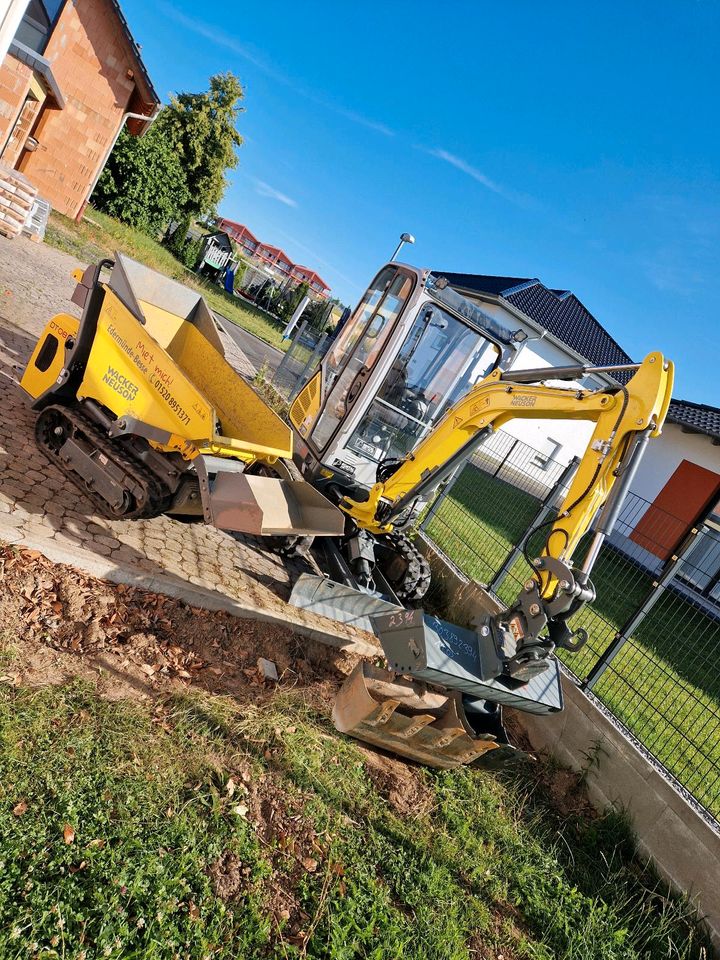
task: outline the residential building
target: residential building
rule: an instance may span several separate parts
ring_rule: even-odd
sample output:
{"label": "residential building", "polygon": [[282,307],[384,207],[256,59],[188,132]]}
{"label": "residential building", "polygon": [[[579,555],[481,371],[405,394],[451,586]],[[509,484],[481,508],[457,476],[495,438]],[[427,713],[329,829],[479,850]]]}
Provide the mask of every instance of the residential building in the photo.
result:
{"label": "residential building", "polygon": [[56,210],[71,217],[79,217],[124,124],[132,135],[144,134],[159,108],[159,100],[117,0],[30,0],[0,68],[0,162],[24,173]]}
{"label": "residential building", "polygon": [[291,259],[281,248],[261,241],[244,225],[225,218],[218,218],[217,227],[228,234],[235,242],[244,256],[265,268],[279,280],[290,280],[298,283],[307,282],[312,296],[318,299],[327,299],[331,290],[317,272],[308,267],[294,263]]}

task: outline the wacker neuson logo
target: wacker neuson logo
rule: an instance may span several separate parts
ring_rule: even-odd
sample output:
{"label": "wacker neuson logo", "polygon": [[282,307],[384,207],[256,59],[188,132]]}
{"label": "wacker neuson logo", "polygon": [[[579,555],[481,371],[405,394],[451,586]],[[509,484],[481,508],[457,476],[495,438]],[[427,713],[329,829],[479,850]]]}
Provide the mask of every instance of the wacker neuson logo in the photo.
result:
{"label": "wacker neuson logo", "polygon": [[109,387],[120,395],[124,399],[131,401],[135,399],[138,391],[138,386],[114,368],[110,366],[102,379]]}

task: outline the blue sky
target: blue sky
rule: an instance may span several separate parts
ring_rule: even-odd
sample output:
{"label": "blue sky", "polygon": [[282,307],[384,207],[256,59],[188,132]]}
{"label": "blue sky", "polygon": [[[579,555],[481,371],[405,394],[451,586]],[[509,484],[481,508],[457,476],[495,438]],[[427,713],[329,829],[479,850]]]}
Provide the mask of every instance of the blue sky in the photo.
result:
{"label": "blue sky", "polygon": [[718,286],[720,262],[720,4],[714,0],[603,3],[456,0],[446,4],[400,0],[390,3],[254,3],[123,0],[124,9],[160,95],[205,89],[210,74],[233,69],[246,87],[245,111],[238,127],[246,140],[220,212],[247,224],[260,238],[283,247],[292,258],[315,268],[343,300],[354,303],[378,266],[390,256],[400,232],[408,230],[418,238],[406,260],[437,269],[541,278],[550,287],[571,288],[633,357],[660,348],[677,362],[677,397],[720,405],[720,328]]}

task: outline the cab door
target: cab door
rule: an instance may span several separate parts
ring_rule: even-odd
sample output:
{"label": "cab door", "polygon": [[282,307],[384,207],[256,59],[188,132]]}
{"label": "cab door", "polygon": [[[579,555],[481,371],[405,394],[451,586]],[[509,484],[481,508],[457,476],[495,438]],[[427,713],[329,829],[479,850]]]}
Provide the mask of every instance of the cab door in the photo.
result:
{"label": "cab door", "polygon": [[362,395],[364,386],[383,353],[383,349],[413,291],[416,280],[414,275],[399,267],[388,265],[378,275],[364,297],[355,313],[323,361],[324,403],[308,440],[320,455],[328,446],[342,423]]}

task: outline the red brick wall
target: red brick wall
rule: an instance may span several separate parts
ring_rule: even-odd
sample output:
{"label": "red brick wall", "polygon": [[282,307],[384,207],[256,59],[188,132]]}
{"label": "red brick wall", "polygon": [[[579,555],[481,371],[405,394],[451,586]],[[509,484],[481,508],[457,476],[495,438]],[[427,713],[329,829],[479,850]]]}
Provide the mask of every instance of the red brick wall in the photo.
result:
{"label": "red brick wall", "polygon": [[79,212],[95,175],[103,161],[132,95],[136,83],[128,75],[131,65],[123,34],[108,0],[67,0],[44,55],[52,63],[53,71],[66,102],[64,110],[45,108],[34,135],[41,142],[38,151],[24,155],[19,167],[38,188],[41,196],[49,200],[56,210],[74,218]]}
{"label": "red brick wall", "polygon": [[1,152],[9,136],[24,102],[30,87],[32,72],[27,66],[9,54],[0,65],[0,150]]}

